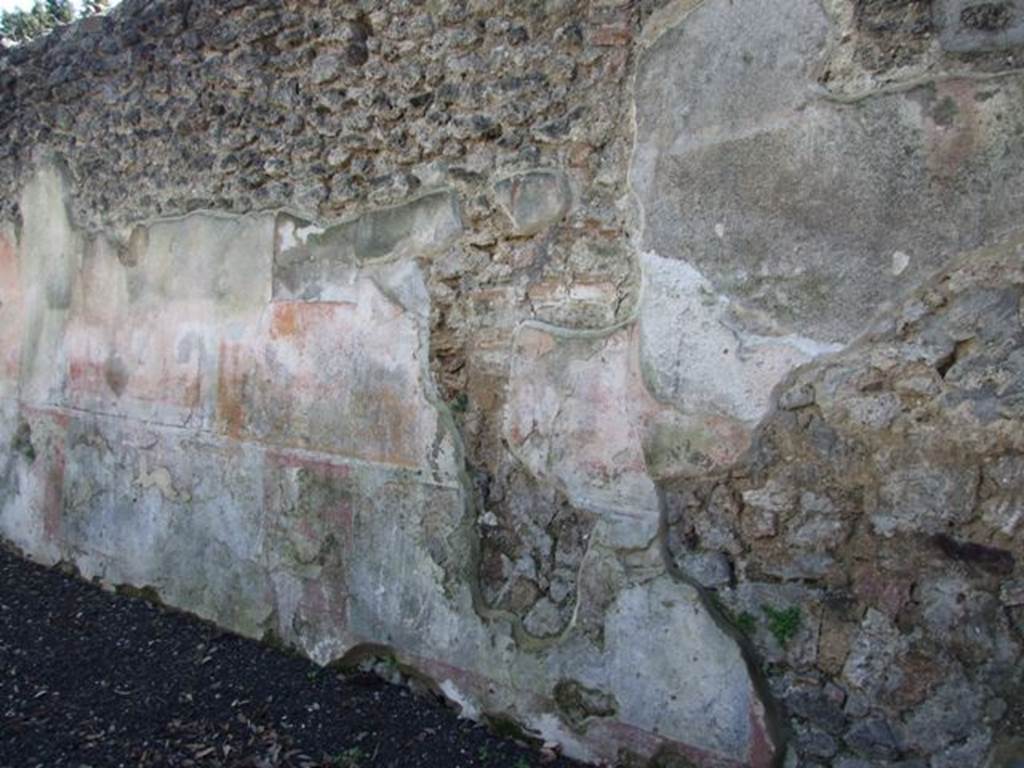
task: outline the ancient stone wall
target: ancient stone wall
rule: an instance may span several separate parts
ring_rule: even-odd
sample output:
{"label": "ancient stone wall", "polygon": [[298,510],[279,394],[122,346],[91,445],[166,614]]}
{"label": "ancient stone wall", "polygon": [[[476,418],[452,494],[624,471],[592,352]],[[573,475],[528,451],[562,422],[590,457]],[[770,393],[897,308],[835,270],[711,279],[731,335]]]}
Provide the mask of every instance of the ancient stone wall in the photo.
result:
{"label": "ancient stone wall", "polygon": [[86,19],[0,57],[0,534],[36,560],[67,563],[106,585],[131,585],[247,635],[277,639],[325,663],[383,651],[430,679],[469,716],[508,721],[580,758],[628,765],[1009,767],[1024,759],[1024,176],[1024,2],[960,0],[127,0],[108,16]]}

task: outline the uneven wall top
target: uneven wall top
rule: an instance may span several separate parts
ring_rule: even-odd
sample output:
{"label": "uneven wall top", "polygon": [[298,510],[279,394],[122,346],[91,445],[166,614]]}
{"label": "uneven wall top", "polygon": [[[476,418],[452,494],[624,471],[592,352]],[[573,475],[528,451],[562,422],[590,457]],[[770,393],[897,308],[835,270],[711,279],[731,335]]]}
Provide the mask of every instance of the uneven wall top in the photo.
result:
{"label": "uneven wall top", "polygon": [[109,15],[84,20],[29,45],[0,51],[0,533],[35,558],[73,562],[87,577],[154,588],[165,600],[250,635],[278,638],[323,663],[386,647],[474,717],[508,718],[579,757],[631,765],[1012,767],[1024,748],[1024,442],[1024,249],[1024,71],[1024,2],[1017,0],[250,0],[127,0]]}
{"label": "uneven wall top", "polygon": [[233,2],[128,0],[108,16],[92,18],[60,30],[41,41],[5,52],[1,57],[5,183],[14,182],[13,163],[26,162],[33,146],[43,143],[65,154],[75,184],[75,218],[87,225],[213,208],[238,212],[287,206],[308,215],[339,216],[364,204],[384,205],[441,182],[471,183],[498,171],[565,163],[573,150],[577,165],[597,166],[606,160],[591,155],[619,133],[619,107],[634,13],[615,4],[456,2]]}

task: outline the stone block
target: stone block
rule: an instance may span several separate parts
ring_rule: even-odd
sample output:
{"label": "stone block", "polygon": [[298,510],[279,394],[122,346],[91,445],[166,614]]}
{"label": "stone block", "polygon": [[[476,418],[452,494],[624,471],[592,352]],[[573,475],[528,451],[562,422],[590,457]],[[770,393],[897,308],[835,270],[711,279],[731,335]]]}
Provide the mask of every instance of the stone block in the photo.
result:
{"label": "stone block", "polygon": [[973,513],[979,474],[976,468],[967,466],[944,466],[936,464],[922,464],[917,466],[907,466],[891,472],[883,479],[878,494],[878,504],[871,516],[872,525],[880,535],[891,536],[897,533],[917,532],[923,534],[933,534],[945,531],[950,524],[964,523]]}
{"label": "stone block", "polygon": [[945,50],[958,53],[983,52],[1013,48],[1024,44],[1024,4],[1019,0],[939,0],[934,11],[939,33],[940,43]]}
{"label": "stone block", "polygon": [[539,169],[513,175],[500,180],[493,185],[496,199],[512,223],[514,235],[528,236],[543,230],[564,218],[571,206],[571,193],[567,179],[561,171]]}

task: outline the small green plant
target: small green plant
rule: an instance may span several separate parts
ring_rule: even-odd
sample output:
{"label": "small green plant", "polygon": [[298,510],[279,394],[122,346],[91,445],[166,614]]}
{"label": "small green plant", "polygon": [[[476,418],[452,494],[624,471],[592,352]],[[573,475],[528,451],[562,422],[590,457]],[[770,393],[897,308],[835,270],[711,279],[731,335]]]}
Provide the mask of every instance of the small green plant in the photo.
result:
{"label": "small green plant", "polygon": [[792,606],[781,611],[765,604],[762,609],[768,619],[768,626],[769,630],[778,642],[780,646],[785,647],[798,631],[801,623],[801,615],[799,606]]}
{"label": "small green plant", "polygon": [[722,601],[716,593],[712,592],[707,596],[711,603],[722,615],[726,620],[746,635],[752,635],[756,628],[756,618],[748,612],[744,611],[737,615]]}
{"label": "small green plant", "polygon": [[23,421],[20,424],[12,440],[12,449],[19,453],[31,463],[35,462],[36,452],[32,440],[32,435],[31,428],[28,423]]}
{"label": "small green plant", "polygon": [[756,629],[756,617],[747,611],[744,611],[735,618],[734,622],[738,629],[747,635],[752,635]]}
{"label": "small green plant", "polygon": [[531,768],[529,762],[523,757],[519,757],[515,763],[513,768]]}
{"label": "small green plant", "polygon": [[489,749],[485,746],[479,748],[478,753],[478,759],[480,763],[486,764],[490,759],[490,754]]}
{"label": "small green plant", "polygon": [[468,410],[469,402],[468,395],[464,392],[460,392],[450,401],[450,408],[453,413],[460,414],[464,414]]}

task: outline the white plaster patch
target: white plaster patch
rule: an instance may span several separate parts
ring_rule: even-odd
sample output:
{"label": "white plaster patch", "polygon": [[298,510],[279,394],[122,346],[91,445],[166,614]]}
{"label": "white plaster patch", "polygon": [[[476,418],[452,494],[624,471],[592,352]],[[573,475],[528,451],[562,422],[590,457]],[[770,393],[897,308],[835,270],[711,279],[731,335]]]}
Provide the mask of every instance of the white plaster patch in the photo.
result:
{"label": "white plaster patch", "polygon": [[561,745],[564,751],[573,755],[574,759],[586,762],[594,762],[595,758],[591,750],[582,742],[576,736],[571,730],[567,728],[561,720],[553,714],[546,713],[529,721],[529,726],[538,733],[543,741]]}
{"label": "white plaster patch", "polygon": [[326,228],[311,224],[304,226],[299,226],[296,220],[283,217],[277,228],[278,242],[278,247],[281,252],[300,246],[305,245],[310,236],[322,234]]}
{"label": "white plaster patch", "polygon": [[305,244],[310,236],[322,234],[327,230],[323,227],[317,226],[313,224],[310,224],[304,227],[295,227],[294,232],[295,236],[301,244]]}
{"label": "white plaster patch", "polygon": [[[586,684],[613,690],[619,705],[619,718],[626,723],[648,723],[660,732],[712,753],[738,758],[751,742],[755,723],[750,713],[754,695],[739,649],[702,607],[696,590],[662,575],[647,584],[622,591],[607,612],[605,626],[606,665],[601,673],[611,684],[580,678]],[[646,678],[635,675],[639,669],[659,669],[659,673]],[[664,705],[669,700],[675,701],[671,708]],[[678,658],[687,660],[679,665]]]}
{"label": "white plaster patch", "polygon": [[164,498],[170,501],[188,503],[191,499],[191,494],[186,491],[178,491],[174,486],[172,475],[167,467],[160,466],[154,467],[152,471],[148,470],[146,456],[143,452],[140,457],[138,476],[134,482],[144,490],[151,488],[157,489]]}
{"label": "white plaster patch", "polygon": [[709,415],[723,415],[750,423],[756,422],[768,412],[772,389],[790,371],[816,357],[839,350],[842,346],[797,335],[768,335],[744,330],[732,317],[732,300],[714,291],[712,285],[700,272],[684,261],[665,259],[652,252],[641,255],[645,278],[640,314],[642,362],[647,384],[659,400],[671,403],[685,413],[705,412]]}
{"label": "white plaster patch", "polygon": [[278,249],[283,252],[300,245],[300,242],[295,233],[297,228],[294,221],[290,219],[283,219],[278,225],[276,229],[278,241]]}
{"label": "white plaster patch", "polygon": [[899,276],[906,270],[910,263],[910,256],[906,253],[902,251],[895,251],[892,255],[892,274],[895,276]]}
{"label": "white plaster patch", "polygon": [[461,715],[464,717],[475,720],[479,719],[480,712],[478,707],[471,697],[461,692],[451,679],[447,679],[440,684],[441,691],[444,695],[459,706]]}

